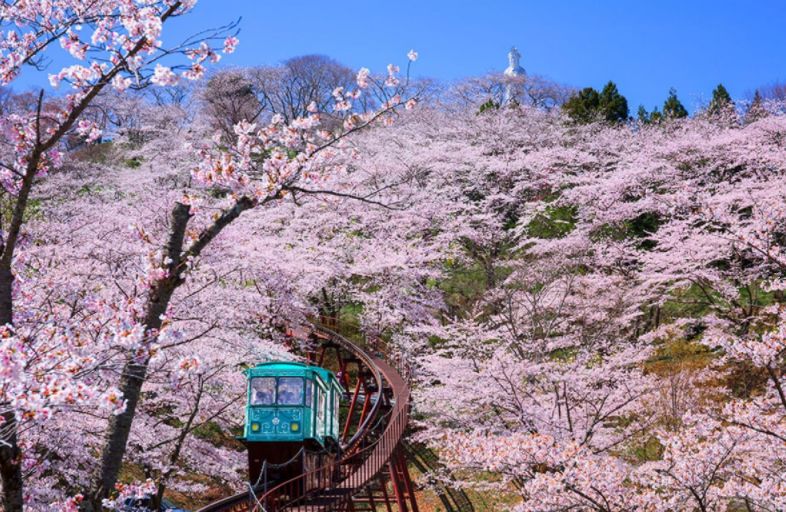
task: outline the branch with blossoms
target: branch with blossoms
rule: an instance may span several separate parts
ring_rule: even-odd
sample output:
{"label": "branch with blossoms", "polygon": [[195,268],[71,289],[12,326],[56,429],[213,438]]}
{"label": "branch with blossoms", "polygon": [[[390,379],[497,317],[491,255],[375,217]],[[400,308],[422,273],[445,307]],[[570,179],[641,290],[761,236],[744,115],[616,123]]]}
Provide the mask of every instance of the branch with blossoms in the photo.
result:
{"label": "branch with blossoms", "polygon": [[[390,90],[386,92],[387,100],[376,111],[355,113],[352,106],[368,87],[371,80],[365,67],[357,75],[357,90],[347,91],[340,87],[334,90],[334,114],[342,116],[342,123],[335,131],[321,129],[321,114],[312,108],[307,116],[295,119],[288,126],[281,115],[275,115],[269,125],[261,128],[244,121],[235,126],[236,142],[229,147],[203,148],[200,153],[203,162],[193,173],[194,178],[204,186],[226,190],[236,199],[234,205],[223,213],[210,228],[206,229],[189,251],[189,256],[197,256],[204,245],[239,214],[248,209],[281,199],[292,193],[304,193],[343,194],[338,190],[308,189],[308,185],[329,182],[332,174],[340,173],[343,168],[334,162],[343,140],[380,122],[385,125],[392,123],[394,114],[402,107],[409,109],[414,108],[417,97],[404,98],[402,95],[410,83],[410,65],[418,54],[411,52],[404,83],[397,76],[398,66],[388,65],[388,79],[379,86]],[[366,197],[351,195],[355,200],[372,201]]]}
{"label": "branch with blossoms", "polygon": [[[342,141],[382,119],[384,125],[400,107],[411,108],[415,104],[403,99],[398,91],[402,84],[395,76],[394,67],[389,67],[389,85],[395,94],[376,112],[352,113],[352,102],[360,96],[362,88],[347,94],[340,88],[334,91],[335,112],[343,113],[344,122],[337,132],[321,131],[319,113],[313,112],[286,125],[281,116],[275,116],[268,126],[257,130],[256,125],[243,121],[234,128],[238,138],[231,147],[204,148],[199,152],[202,162],[191,174],[199,184],[228,193],[228,206],[213,215],[200,229],[188,229],[197,212],[194,198],[185,196],[172,207],[169,235],[160,251],[154,251],[146,282],[147,297],[138,320],[143,333],[143,347],[156,346],[174,294],[185,281],[190,270],[206,248],[230,225],[246,211],[281,201],[291,192],[290,188],[300,183],[324,182],[341,169],[333,161],[341,150]],[[122,371],[119,388],[127,402],[126,410],[111,418],[101,455],[101,467],[96,476],[90,501],[96,503],[107,497],[117,480],[126,451],[131,428],[151,361],[151,351],[130,351]]]}
{"label": "branch with blossoms", "polygon": [[[54,86],[66,82],[72,90],[57,103],[45,104],[43,91],[39,94],[34,111],[13,114],[0,119],[0,131],[14,149],[0,170],[0,185],[12,203],[0,222],[5,229],[0,240],[0,323],[7,333],[4,349],[10,359],[5,369],[12,381],[4,391],[15,393],[20,396],[4,395],[2,415],[3,443],[0,447],[0,476],[2,480],[4,510],[9,512],[23,510],[24,488],[18,437],[19,422],[27,420],[33,411],[41,411],[43,417],[55,410],[47,405],[59,401],[46,394],[36,408],[20,400],[22,389],[31,388],[30,381],[45,380],[39,388],[46,390],[53,384],[66,392],[66,401],[90,403],[97,391],[72,387],[84,384],[66,376],[46,358],[40,358],[37,349],[46,354],[57,353],[43,348],[50,340],[18,338],[13,329],[15,319],[28,316],[27,312],[21,315],[14,269],[27,209],[34,183],[60,164],[62,142],[72,131],[90,141],[100,137],[98,126],[82,117],[97,96],[109,85],[120,91],[129,87],[135,79],[139,85],[144,82],[149,65],[170,54],[159,40],[164,22],[186,13],[195,5],[195,0],[155,0],[147,2],[57,0],[53,2],[3,2],[0,6],[0,83],[5,86],[15,79],[24,65],[38,62],[56,41],[74,59],[79,62],[50,75],[50,83]],[[195,79],[202,75],[205,61],[216,61],[218,53],[208,44],[218,36],[214,33],[204,37],[198,47],[186,50],[181,46],[175,48],[193,62],[183,74],[185,79]],[[237,41],[233,34],[224,44],[224,52],[234,51]],[[159,86],[171,83],[169,76],[159,71],[158,76],[165,75],[168,80],[158,80]],[[123,403],[120,393],[113,393],[114,399]],[[156,71],[148,81],[155,83]]]}

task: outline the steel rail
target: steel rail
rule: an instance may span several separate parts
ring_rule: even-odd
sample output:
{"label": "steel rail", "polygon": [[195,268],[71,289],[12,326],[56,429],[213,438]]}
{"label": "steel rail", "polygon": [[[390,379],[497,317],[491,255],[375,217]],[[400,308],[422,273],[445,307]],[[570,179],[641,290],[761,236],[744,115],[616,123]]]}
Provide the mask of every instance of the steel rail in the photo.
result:
{"label": "steel rail", "polygon": [[[314,469],[253,496],[248,491],[224,498],[201,508],[196,512],[235,512],[259,510],[261,504],[264,510],[258,512],[275,512],[287,510],[302,512],[320,512],[334,510],[344,506],[357,494],[379,477],[388,465],[404,434],[409,417],[409,388],[397,370],[380,358],[374,357],[365,350],[329,328],[314,324],[312,333],[340,346],[359,360],[369,369],[377,387],[377,400],[352,437],[343,448],[346,455],[339,460],[338,465],[329,465]],[[377,426],[386,386],[392,393],[391,402],[393,408],[384,416],[389,418],[382,433],[378,431]]]}
{"label": "steel rail", "polygon": [[[314,330],[319,333],[327,335],[332,342],[336,343],[362,361],[371,370],[378,392],[378,398],[380,398],[383,391],[384,382],[382,374],[374,362],[374,358],[363,349],[350,341],[336,332],[324,326],[313,324]],[[371,410],[358,428],[356,432],[342,448],[343,451],[351,451],[355,446],[366,434],[369,426],[373,424],[377,417],[383,400],[378,399]]]}

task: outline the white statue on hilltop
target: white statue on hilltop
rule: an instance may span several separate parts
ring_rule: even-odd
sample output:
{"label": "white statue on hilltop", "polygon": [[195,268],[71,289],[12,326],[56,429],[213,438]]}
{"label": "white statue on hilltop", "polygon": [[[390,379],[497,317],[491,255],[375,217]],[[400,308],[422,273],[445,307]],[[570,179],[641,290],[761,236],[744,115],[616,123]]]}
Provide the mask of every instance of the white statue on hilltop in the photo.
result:
{"label": "white statue on hilltop", "polygon": [[513,90],[514,83],[516,78],[526,76],[526,71],[520,64],[521,55],[515,47],[512,47],[508,54],[509,65],[504,72],[504,76],[508,78],[505,82],[505,90],[502,105],[508,104],[512,100],[516,98]]}
{"label": "white statue on hilltop", "polygon": [[526,73],[525,69],[520,65],[520,61],[521,55],[516,48],[517,47],[512,47],[508,54],[508,58],[509,64],[508,68],[504,71],[504,75],[510,77],[524,76]]}

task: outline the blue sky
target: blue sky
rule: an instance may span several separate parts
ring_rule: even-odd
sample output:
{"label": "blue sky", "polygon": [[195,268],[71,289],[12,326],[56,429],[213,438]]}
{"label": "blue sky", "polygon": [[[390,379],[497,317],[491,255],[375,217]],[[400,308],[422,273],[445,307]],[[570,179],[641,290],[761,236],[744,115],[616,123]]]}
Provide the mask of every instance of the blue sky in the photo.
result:
{"label": "blue sky", "polygon": [[[249,65],[274,64],[288,57],[310,53],[325,53],[354,68],[365,66],[381,71],[388,62],[405,63],[405,54],[411,47],[421,53],[414,73],[447,81],[506,68],[506,53],[512,44],[522,53],[522,65],[529,71],[569,85],[600,87],[611,78],[628,98],[632,112],[641,102],[648,108],[661,103],[672,85],[690,110],[709,96],[716,83],[723,82],[735,98],[743,98],[759,86],[786,79],[786,1],[682,0],[523,1],[401,0],[396,2],[291,0],[276,2],[261,0],[199,0],[196,10],[165,31],[164,41],[242,17],[239,50],[222,61],[222,65]],[[17,89],[42,83],[46,80],[28,71]]]}

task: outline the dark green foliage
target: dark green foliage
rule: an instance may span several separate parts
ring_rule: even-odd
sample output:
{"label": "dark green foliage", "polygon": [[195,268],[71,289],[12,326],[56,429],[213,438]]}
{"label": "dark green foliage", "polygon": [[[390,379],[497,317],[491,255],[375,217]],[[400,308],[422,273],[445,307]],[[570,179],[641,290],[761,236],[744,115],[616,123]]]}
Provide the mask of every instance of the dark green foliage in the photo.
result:
{"label": "dark green foliage", "polygon": [[732,99],[725,87],[720,83],[713,91],[713,96],[707,111],[711,114],[719,114],[733,107]]}
{"label": "dark green foliage", "polygon": [[653,109],[652,113],[648,113],[646,109],[643,105],[640,105],[637,114],[637,118],[640,124],[657,124],[662,120],[663,116],[656,105]]}
{"label": "dark green foliage", "polygon": [[142,163],[142,158],[137,156],[131,158],[124,161],[125,166],[134,169],[141,167]]}
{"label": "dark green foliage", "polygon": [[499,104],[493,101],[493,99],[489,99],[489,100],[482,104],[479,108],[479,114],[484,112],[488,110],[495,110],[499,109]]}
{"label": "dark green foliage", "polygon": [[676,119],[688,117],[688,112],[678,98],[675,89],[670,88],[668,97],[665,101],[663,107],[663,116],[668,119]]}
{"label": "dark green foliage", "polygon": [[545,215],[540,213],[528,224],[528,234],[533,237],[538,238],[550,239],[563,237],[575,228],[577,209],[573,206],[546,207]]}
{"label": "dark green foliage", "polygon": [[77,195],[82,196],[87,196],[96,195],[104,191],[104,187],[100,185],[93,183],[86,183],[76,191]]}
{"label": "dark green foliage", "polygon": [[647,250],[652,249],[656,244],[648,237],[652,234],[656,232],[663,222],[663,220],[657,213],[651,212],[644,212],[636,217],[619,224],[607,224],[595,230],[591,235],[593,239],[598,240],[605,238],[609,238],[614,240],[637,239],[642,239],[638,244],[639,248]]}
{"label": "dark green foliage", "polygon": [[646,109],[642,106],[639,107],[637,115],[638,121],[642,124],[657,124],[663,119],[676,119],[688,117],[688,111],[680,101],[677,96],[675,88],[670,88],[668,96],[663,105],[663,112],[659,111],[658,107],[654,107],[652,112],[648,113]]}
{"label": "dark green foliage", "polygon": [[615,84],[611,81],[606,84],[601,92],[589,87],[583,89],[569,99],[562,107],[563,111],[575,122],[585,124],[600,120],[612,123],[627,121],[629,112],[626,98],[620,94]]}
{"label": "dark green foliage", "polygon": [[573,96],[563,105],[562,109],[573,121],[584,124],[598,120],[600,105],[600,95],[595,89],[588,87],[583,89]]}
{"label": "dark green foliage", "polygon": [[763,100],[761,95],[758,90],[756,90],[753,99],[746,112],[744,121],[746,125],[747,124],[754,122],[767,116],[768,114],[763,104]]}
{"label": "dark green foliage", "polygon": [[627,229],[629,236],[640,238],[646,237],[656,232],[662,223],[662,220],[658,214],[653,212],[645,212],[629,221]]}
{"label": "dark green foliage", "polygon": [[681,290],[671,291],[671,297],[662,304],[662,317],[665,323],[674,319],[687,317],[700,318],[717,309],[729,309],[736,306],[745,312],[758,311],[773,304],[776,299],[775,295],[762,289],[757,283],[739,288],[739,295],[734,304],[730,304],[726,298],[712,288],[701,283],[695,283]]}
{"label": "dark green foliage", "polygon": [[628,237],[644,239],[638,245],[640,249],[651,250],[656,246],[656,242],[648,238],[651,234],[655,233],[663,222],[661,218],[657,213],[649,212],[645,212],[627,222],[626,230]]}
{"label": "dark green foliage", "polygon": [[211,421],[200,424],[194,428],[192,432],[195,437],[206,441],[216,446],[231,446],[237,444],[230,438],[226,434],[219,424]]}
{"label": "dark green foliage", "polygon": [[662,459],[664,451],[664,448],[656,436],[649,436],[642,442],[633,444],[631,448],[631,454],[633,461],[638,462],[657,461]]}
{"label": "dark green foliage", "polygon": [[604,119],[609,122],[625,122],[628,118],[629,110],[626,98],[620,94],[616,85],[610,80],[604,87],[600,94],[600,107]]}
{"label": "dark green foliage", "polygon": [[[447,313],[451,316],[457,316],[471,309],[489,288],[489,278],[488,273],[489,269],[478,263],[465,264],[461,262],[450,261],[445,264],[445,278],[439,281],[438,287],[444,294],[445,301],[448,308]],[[510,275],[511,270],[503,267],[493,268],[493,281],[500,282]]]}
{"label": "dark green foliage", "polygon": [[642,124],[648,124],[650,121],[650,115],[647,111],[645,107],[643,105],[639,105],[637,112],[637,120]]}
{"label": "dark green foliage", "polygon": [[445,298],[445,302],[454,314],[467,309],[478,300],[486,290],[485,283],[485,271],[482,266],[476,264],[468,267],[460,264],[448,264],[446,267],[446,278],[440,282],[439,288],[443,291]]}

